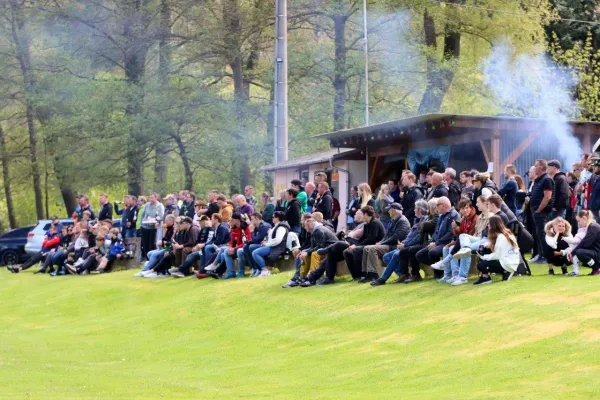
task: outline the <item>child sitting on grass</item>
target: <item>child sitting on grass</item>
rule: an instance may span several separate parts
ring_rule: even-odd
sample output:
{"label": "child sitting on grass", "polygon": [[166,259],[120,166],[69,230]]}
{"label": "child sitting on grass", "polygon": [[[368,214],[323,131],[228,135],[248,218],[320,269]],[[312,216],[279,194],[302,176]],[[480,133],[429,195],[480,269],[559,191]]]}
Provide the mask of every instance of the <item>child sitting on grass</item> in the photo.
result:
{"label": "child sitting on grass", "polygon": [[107,272],[106,270],[111,266],[113,261],[118,260],[123,258],[123,251],[125,250],[119,230],[117,228],[113,228],[109,230],[110,240],[110,249],[108,253],[101,260],[98,267],[93,273],[97,274]]}

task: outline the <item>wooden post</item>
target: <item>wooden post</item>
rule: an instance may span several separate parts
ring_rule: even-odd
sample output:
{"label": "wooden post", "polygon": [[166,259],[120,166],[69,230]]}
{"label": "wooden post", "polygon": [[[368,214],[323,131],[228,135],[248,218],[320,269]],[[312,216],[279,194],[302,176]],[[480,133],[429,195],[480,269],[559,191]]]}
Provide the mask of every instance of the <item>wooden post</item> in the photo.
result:
{"label": "wooden post", "polygon": [[491,156],[493,164],[493,180],[499,188],[500,185],[500,178],[502,171],[499,169],[501,168],[500,161],[500,129],[495,129],[491,142]]}
{"label": "wooden post", "polygon": [[583,140],[583,149],[586,154],[591,152],[591,145],[592,147],[591,140],[591,136],[589,130],[590,129],[586,129]]}

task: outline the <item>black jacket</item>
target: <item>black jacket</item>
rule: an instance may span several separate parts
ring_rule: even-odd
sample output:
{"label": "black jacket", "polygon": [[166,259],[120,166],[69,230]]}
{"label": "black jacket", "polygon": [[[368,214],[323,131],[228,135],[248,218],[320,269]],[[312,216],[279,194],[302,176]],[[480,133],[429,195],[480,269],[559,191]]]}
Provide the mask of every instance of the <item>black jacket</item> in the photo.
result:
{"label": "black jacket", "polygon": [[287,222],[291,228],[301,225],[301,205],[298,199],[293,199],[288,202],[287,208],[285,213]]}
{"label": "black jacket", "polygon": [[381,245],[389,245],[391,250],[400,242],[404,240],[408,234],[410,230],[411,226],[408,220],[404,215],[400,217],[391,220],[389,225],[388,230],[385,235],[381,242]]}
{"label": "black jacket", "polygon": [[223,222],[216,228],[215,233],[212,239],[209,243],[217,246],[218,247],[223,245],[228,244],[230,237],[230,228],[228,224]]}
{"label": "black jacket", "polygon": [[373,218],[370,222],[365,224],[364,227],[363,235],[360,240],[357,244],[357,246],[364,246],[373,245],[380,241],[384,238],[385,234],[385,229],[383,225],[379,219]]}
{"label": "black jacket", "polygon": [[569,185],[566,179],[565,173],[559,172],[553,177],[554,183],[554,203],[553,207],[558,210],[565,209],[569,208],[570,202],[570,194]]}
{"label": "black jacket", "polygon": [[[600,254],[600,225],[596,223],[593,223],[588,226],[586,234],[582,241],[575,248],[572,253],[574,256],[576,252],[581,249],[591,250],[595,252],[598,257]],[[597,261],[597,256],[595,260]]]}
{"label": "black jacket", "polygon": [[333,198],[330,191],[326,191],[316,202],[315,206],[315,211],[322,212],[324,220],[331,220],[333,212]]}
{"label": "black jacket", "polygon": [[339,241],[336,235],[331,230],[324,226],[322,226],[313,231],[311,235],[311,244],[309,248],[305,249],[306,253],[311,253],[317,251],[317,250],[326,248],[335,243]]}
{"label": "black jacket", "polygon": [[130,224],[129,228],[125,225],[122,229],[134,229],[136,228],[136,224],[138,211],[138,207],[136,206],[132,206],[134,207],[128,207],[127,210],[125,224],[127,224],[128,221]]}
{"label": "black jacket", "polygon": [[403,212],[404,216],[408,219],[409,223],[413,222],[415,218],[415,209],[414,209],[416,201],[417,201],[423,198],[423,195],[420,189],[416,185],[407,189],[402,199],[401,204],[403,208]]}
{"label": "black jacket", "polygon": [[461,189],[459,183],[455,180],[454,180],[449,184],[448,191],[448,197],[452,205],[456,208],[458,207],[458,204],[461,198]]}
{"label": "black jacket", "polygon": [[166,218],[167,215],[175,215],[175,216],[179,215],[179,208],[177,207],[178,206],[173,204],[171,205],[165,205],[164,208],[164,218],[162,219]]}
{"label": "black jacket", "polygon": [[183,201],[181,206],[179,209],[179,215],[182,216],[186,216],[192,218],[194,218],[195,214],[195,208],[193,203],[188,204],[186,201]]}
{"label": "black jacket", "polygon": [[100,221],[107,220],[111,220],[112,222],[113,214],[113,208],[112,204],[108,203],[107,203],[102,206],[101,207],[98,214],[98,220]]}
{"label": "black jacket", "polygon": [[445,186],[442,184],[434,188],[432,187],[427,197],[427,200],[430,200],[434,198],[447,197],[448,197],[448,191]]}

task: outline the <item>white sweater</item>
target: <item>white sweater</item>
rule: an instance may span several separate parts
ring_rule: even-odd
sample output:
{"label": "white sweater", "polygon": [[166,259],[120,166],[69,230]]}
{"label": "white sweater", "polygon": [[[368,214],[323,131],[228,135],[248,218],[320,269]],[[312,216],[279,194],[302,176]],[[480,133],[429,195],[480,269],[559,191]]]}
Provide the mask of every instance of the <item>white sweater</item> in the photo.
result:
{"label": "white sweater", "polygon": [[503,234],[499,234],[496,240],[493,253],[481,256],[481,259],[488,261],[494,260],[498,260],[502,266],[507,271],[512,272],[516,271],[520,262],[520,255],[518,247],[513,247]]}
{"label": "white sweater", "polygon": [[[285,230],[282,226],[282,230],[277,228],[281,225],[278,223],[272,228],[268,231],[267,238],[266,247],[274,247],[280,244],[282,241],[286,233],[286,228]],[[274,238],[272,238],[272,234],[274,230],[276,233]]]}

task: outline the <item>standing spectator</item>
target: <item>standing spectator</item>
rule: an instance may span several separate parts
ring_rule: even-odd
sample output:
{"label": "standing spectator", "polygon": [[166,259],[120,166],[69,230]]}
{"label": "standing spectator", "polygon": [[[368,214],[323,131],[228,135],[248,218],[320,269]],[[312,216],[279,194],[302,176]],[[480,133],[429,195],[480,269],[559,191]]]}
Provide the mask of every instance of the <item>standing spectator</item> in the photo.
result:
{"label": "standing spectator", "polygon": [[178,216],[179,210],[179,209],[177,205],[177,201],[173,194],[171,194],[166,197],[165,202],[164,211],[164,215],[171,215]]}
{"label": "standing spectator", "polygon": [[595,160],[592,166],[593,170],[593,174],[588,181],[588,185],[590,185],[589,196],[588,207],[592,212],[595,219],[600,220],[600,160]]}
{"label": "standing spectator", "polygon": [[126,224],[127,218],[129,212],[130,200],[130,195],[125,195],[122,203],[124,207],[120,210],[119,211],[119,206],[122,202],[114,200],[114,211],[117,215],[121,215],[121,232],[123,233],[123,237],[125,237]]}
{"label": "standing spectator", "polygon": [[448,187],[448,197],[450,200],[453,207],[457,208],[461,197],[461,188],[459,182],[456,181],[457,174],[455,169],[451,168],[446,168],[444,175],[444,179]]}
{"label": "standing spectator", "polygon": [[548,164],[546,160],[538,159],[535,164],[536,170],[536,178],[532,189],[529,203],[533,218],[536,234],[536,238],[538,246],[538,254],[541,256],[534,262],[545,264],[547,261],[544,256],[547,252],[547,246],[545,240],[545,226],[553,206],[552,202],[554,195],[554,181],[548,176],[547,171]]}
{"label": "standing spectator", "polygon": [[82,195],[81,195],[79,199],[79,205],[77,206],[75,211],[76,211],[78,215],[78,219],[80,222],[83,218],[83,214],[85,211],[89,211],[90,215],[90,220],[94,220],[95,218],[95,214],[92,206],[90,205],[89,200],[86,196]]}
{"label": "standing spectator", "polygon": [[104,193],[99,196],[100,209],[98,215],[98,219],[99,221],[110,220],[112,221],[113,215],[113,209],[112,205],[108,201],[108,195]]}
{"label": "standing spectator", "polygon": [[234,201],[235,202],[237,202],[238,208],[237,206],[236,212],[240,214],[244,214],[249,218],[254,212],[254,207],[247,203],[244,195],[238,195]]}
{"label": "standing spectator", "polygon": [[136,222],[136,235],[141,238],[141,229],[142,219],[147,202],[146,197],[141,195],[138,199],[138,208]]}
{"label": "standing spectator", "polygon": [[461,192],[461,196],[470,200],[475,205],[475,188],[473,184],[473,178],[470,171],[463,171],[460,175],[460,182],[462,186]]}
{"label": "standing spectator", "polygon": [[302,185],[302,183],[299,179],[295,179],[291,181],[291,188],[297,190],[298,194],[297,198],[300,203],[301,207],[301,212],[303,215],[306,211],[308,206],[308,196],[306,192],[305,193],[305,189]]}
{"label": "standing spectator", "polygon": [[219,192],[215,190],[213,190],[209,193],[208,198],[209,203],[206,209],[200,209],[200,213],[205,215],[210,218],[211,218],[213,214],[218,213],[220,213],[220,207],[217,201],[218,195],[219,197]]}
{"label": "standing spectator", "polygon": [[482,194],[488,197],[492,195],[497,193],[498,189],[494,182],[490,179],[490,175],[486,173],[476,173],[473,179],[473,183],[475,188],[475,195],[473,201],[476,203],[477,198]]}
{"label": "standing spectator", "polygon": [[393,200],[392,203],[400,203],[401,201],[400,189],[396,180],[391,178],[388,182],[389,195],[391,196]]}
{"label": "standing spectator", "polygon": [[[329,186],[327,182],[321,182],[318,186],[318,197],[316,202],[314,206],[314,210],[322,213],[324,220],[330,221],[332,219],[333,211],[333,197],[329,189]],[[291,225],[290,221],[287,222]]]}
{"label": "standing spectator", "polygon": [[427,196],[427,200],[430,200],[434,198],[438,198],[445,197],[447,198],[448,194],[448,189],[444,186],[443,181],[444,183],[444,176],[440,173],[435,172],[431,174],[431,188]]}
{"label": "standing spectator", "polygon": [[561,165],[558,160],[552,160],[548,163],[547,172],[549,177],[553,179],[554,183],[554,196],[552,208],[549,218],[552,220],[559,216],[565,219],[567,210],[569,206],[570,188],[568,182],[567,182],[565,173],[560,171]]}
{"label": "standing spectator", "polygon": [[352,186],[350,190],[350,199],[349,199],[346,211],[347,221],[347,229],[350,230],[354,229],[355,223],[354,218],[356,211],[360,209],[360,205],[358,195],[358,186]]}
{"label": "standing spectator", "polygon": [[391,205],[394,201],[390,194],[389,186],[386,184],[382,184],[379,190],[377,197],[375,201],[375,210],[377,213],[381,222],[386,230],[388,229],[391,218],[389,211]]}
{"label": "standing spectator", "polygon": [[337,233],[338,223],[338,218],[341,212],[341,206],[338,199],[335,197],[334,190],[333,188],[330,188],[330,190],[332,198],[332,210],[331,223],[333,227],[333,231]]}
{"label": "standing spectator", "polygon": [[272,223],[272,218],[273,214],[275,211],[275,207],[274,202],[268,192],[264,192],[261,197],[262,197],[263,207],[261,211],[262,220],[270,224]]}
{"label": "standing spectator", "polygon": [[289,226],[289,231],[299,234],[301,231],[301,205],[298,199],[297,200],[298,192],[296,189],[288,189],[287,192],[288,199],[287,204],[287,209],[285,213],[285,219]]}
{"label": "standing spectator", "polygon": [[515,166],[510,164],[505,167],[504,171],[504,175],[506,182],[498,192],[510,210],[515,214],[517,210],[517,193],[519,189],[516,180],[515,181],[516,170]]}
{"label": "standing spectator", "polygon": [[[195,209],[196,195],[192,192],[186,191],[182,191],[183,197],[182,201],[180,198],[181,205],[180,203],[179,208],[179,215],[184,217],[188,217],[193,219],[195,215]],[[181,193],[180,196],[181,198]]]}
{"label": "standing spectator", "polygon": [[159,195],[153,192],[150,196],[150,201],[145,206],[142,218],[142,223],[141,227],[142,239],[141,247],[143,260],[147,258],[147,253],[155,249],[156,247],[156,241],[157,229],[159,228],[164,217],[164,206],[158,201]]}
{"label": "standing spectator", "polygon": [[247,203],[251,205],[255,210],[256,208],[258,203],[257,199],[253,195],[254,188],[250,185],[247,185],[244,190],[245,192],[245,198]]}
{"label": "standing spectator", "polygon": [[279,197],[276,203],[275,211],[285,212],[285,211],[287,207],[287,194],[286,190],[280,190],[279,193]]}
{"label": "standing spectator", "polygon": [[122,229],[125,238],[135,238],[137,235],[137,231],[136,226],[138,214],[137,198],[134,196],[128,196],[127,212],[123,211],[124,216],[126,214],[125,222],[122,225]]}
{"label": "standing spectator", "polygon": [[312,203],[310,200],[312,197],[314,193],[315,195],[316,186],[314,183],[309,181],[305,185],[305,191],[307,195],[308,199],[307,201],[308,201],[307,205],[306,212],[310,212],[309,213],[313,211],[314,201]]}
{"label": "standing spectator", "polygon": [[366,183],[362,183],[358,185],[359,206],[358,210],[368,206],[373,207],[376,205],[373,199],[371,187]]}
{"label": "standing spectator", "polygon": [[403,213],[408,220],[411,225],[415,218],[415,205],[418,200],[422,199],[423,195],[416,184],[416,176],[410,172],[407,173],[402,176],[402,184],[406,191],[402,199],[401,204],[403,208]]}

